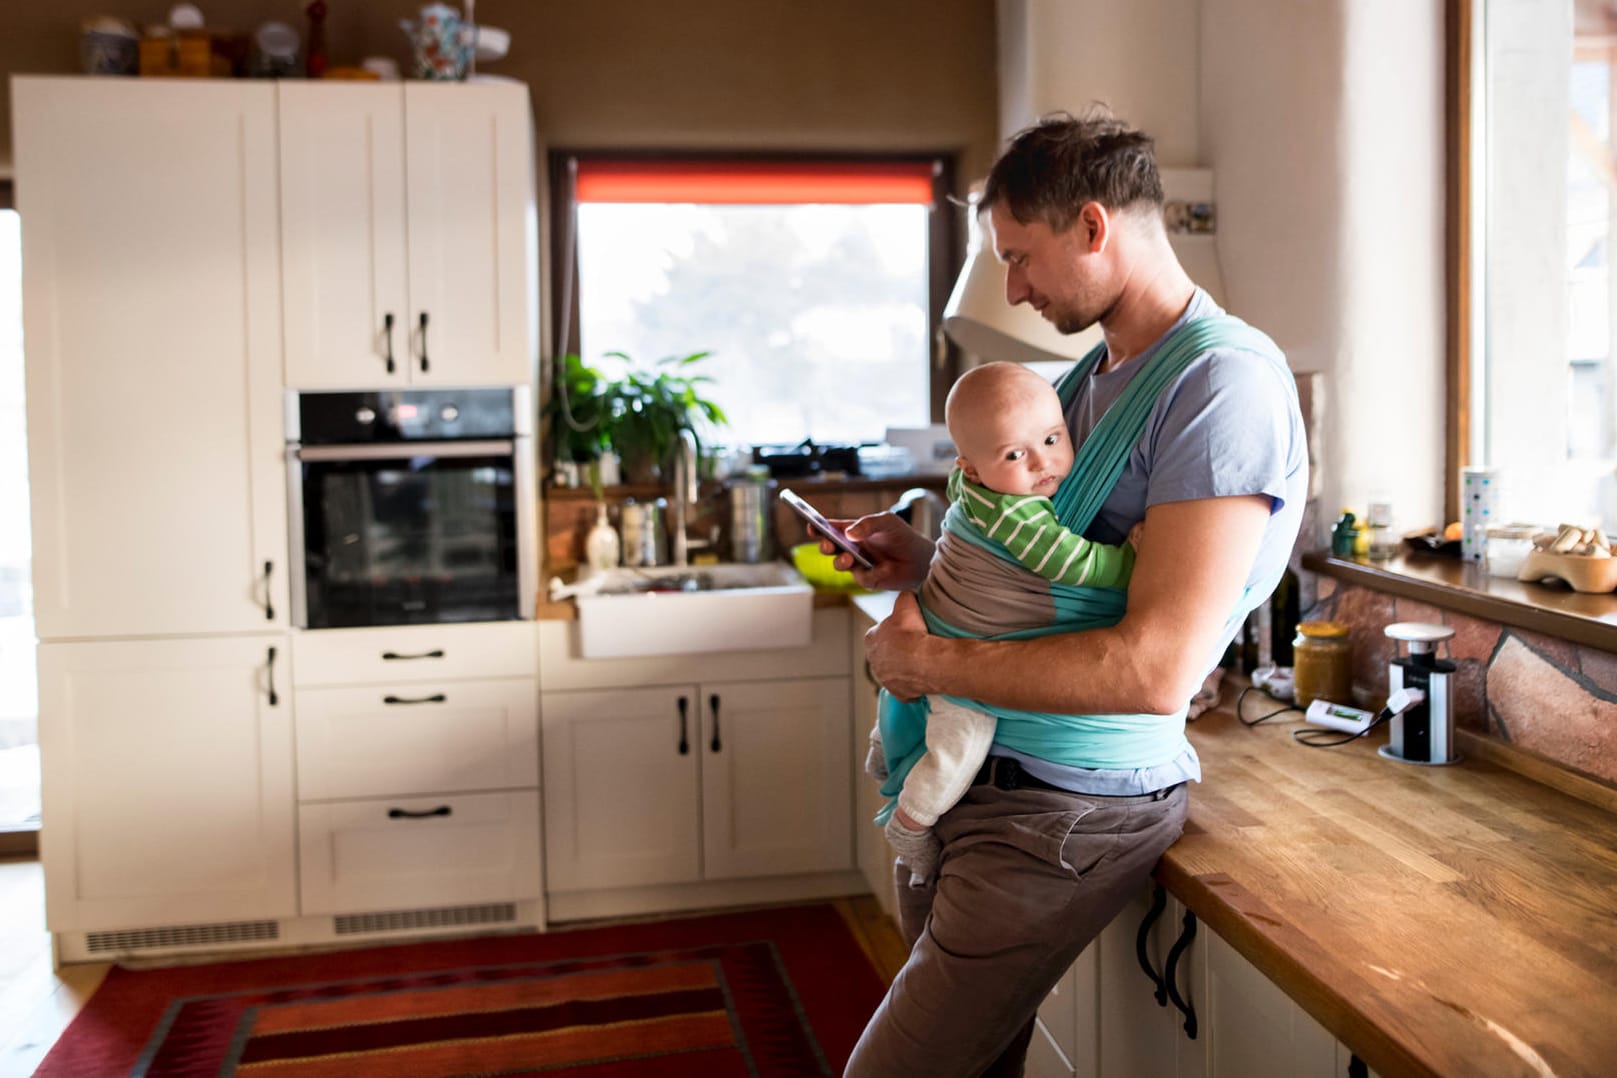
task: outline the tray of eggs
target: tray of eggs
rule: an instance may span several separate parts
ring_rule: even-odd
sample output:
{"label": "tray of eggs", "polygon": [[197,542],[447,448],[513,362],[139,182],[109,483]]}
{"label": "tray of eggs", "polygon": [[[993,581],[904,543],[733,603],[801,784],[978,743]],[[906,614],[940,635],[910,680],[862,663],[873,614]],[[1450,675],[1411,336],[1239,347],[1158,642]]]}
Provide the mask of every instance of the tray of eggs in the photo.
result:
{"label": "tray of eggs", "polygon": [[1543,532],[1533,536],[1533,549],[1526,554],[1516,576],[1518,580],[1533,582],[1557,579],[1582,593],[1602,593],[1617,590],[1617,562],[1609,540],[1599,528],[1582,528],[1576,525],[1562,524],[1556,532]]}

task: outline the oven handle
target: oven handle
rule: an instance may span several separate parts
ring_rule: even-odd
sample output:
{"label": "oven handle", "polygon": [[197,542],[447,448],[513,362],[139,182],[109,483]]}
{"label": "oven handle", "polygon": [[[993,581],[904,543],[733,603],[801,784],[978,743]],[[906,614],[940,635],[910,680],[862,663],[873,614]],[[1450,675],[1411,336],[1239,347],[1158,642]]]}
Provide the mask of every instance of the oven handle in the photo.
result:
{"label": "oven handle", "polygon": [[514,451],[514,441],[505,440],[455,441],[319,446],[303,446],[295,449],[297,460],[308,462],[362,461],[409,459],[426,456],[448,458],[511,455]]}

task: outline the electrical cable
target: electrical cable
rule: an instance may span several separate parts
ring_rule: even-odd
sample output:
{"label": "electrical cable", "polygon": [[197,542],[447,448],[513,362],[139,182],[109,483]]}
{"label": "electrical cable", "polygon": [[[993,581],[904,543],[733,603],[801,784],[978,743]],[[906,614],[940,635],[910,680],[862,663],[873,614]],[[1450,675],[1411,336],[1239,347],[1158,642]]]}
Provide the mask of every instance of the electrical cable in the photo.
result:
{"label": "electrical cable", "polygon": [[[1286,702],[1261,687],[1254,685],[1247,685],[1238,695],[1234,711],[1237,720],[1246,726],[1255,726],[1274,719],[1288,712],[1297,712],[1304,715],[1304,710]],[[1247,694],[1255,691],[1261,693],[1271,701],[1283,705],[1249,721],[1243,714],[1243,705]]]}

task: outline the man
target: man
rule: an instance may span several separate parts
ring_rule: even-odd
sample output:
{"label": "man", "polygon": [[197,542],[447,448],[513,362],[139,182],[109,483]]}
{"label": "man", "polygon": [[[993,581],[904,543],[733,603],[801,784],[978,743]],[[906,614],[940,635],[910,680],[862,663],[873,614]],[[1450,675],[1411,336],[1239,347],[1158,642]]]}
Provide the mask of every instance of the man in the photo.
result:
{"label": "man", "polygon": [[[865,586],[901,589],[893,615],[866,635],[867,656],[876,679],[899,701],[938,693],[979,702],[999,714],[1044,714],[1065,742],[1055,751],[1009,738],[1003,718],[989,760],[964,798],[936,823],[943,850],[939,871],[926,886],[910,886],[907,870],[897,870],[901,923],[912,953],[852,1054],[846,1074],[866,1078],[1020,1073],[1035,1010],[1056,980],[1147,879],[1160,855],[1182,832],[1189,780],[1200,781],[1199,764],[1183,732],[1186,707],[1247,610],[1265,599],[1284,569],[1300,523],[1306,488],[1306,452],[1294,384],[1277,349],[1248,327],[1187,353],[1187,343],[1231,322],[1183,271],[1165,235],[1161,186],[1149,138],[1103,112],[1051,117],[1017,134],[990,173],[979,206],[1007,272],[1007,302],[1030,304],[1065,334],[1101,324],[1106,345],[1096,364],[1079,378],[1064,413],[1079,452],[1109,406],[1120,399],[1150,409],[1137,438],[1122,444],[1123,468],[1083,534],[1100,543],[1121,544],[1135,525],[1145,523],[1122,618],[1106,626],[1009,642],[931,635],[911,592],[925,579],[933,545],[888,513],[843,523],[876,564],[854,574]],[[1190,356],[1161,393],[1124,395],[1153,359]],[[1175,342],[1176,330],[1202,323]]]}

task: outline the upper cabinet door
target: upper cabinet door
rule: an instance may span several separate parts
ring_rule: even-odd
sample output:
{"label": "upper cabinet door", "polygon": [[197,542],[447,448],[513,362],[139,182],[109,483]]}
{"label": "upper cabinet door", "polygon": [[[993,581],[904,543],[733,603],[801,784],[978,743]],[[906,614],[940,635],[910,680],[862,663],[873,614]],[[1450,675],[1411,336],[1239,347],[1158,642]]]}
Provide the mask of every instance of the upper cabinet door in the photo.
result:
{"label": "upper cabinet door", "polygon": [[410,355],[413,382],[444,385],[521,384],[531,381],[534,368],[536,220],[527,86],[513,83],[446,84],[410,83],[404,86],[406,130],[410,295]]}
{"label": "upper cabinet door", "polygon": [[280,81],[277,86],[280,115],[281,226],[285,312],[287,386],[300,389],[365,389],[407,384],[410,375],[407,270],[403,89],[399,84],[341,85]]}
{"label": "upper cabinet door", "polygon": [[274,86],[226,81],[18,78],[12,81],[17,194],[21,220],[30,467],[37,628],[42,639],[265,631],[287,626],[286,504],[281,395],[281,316]]}

